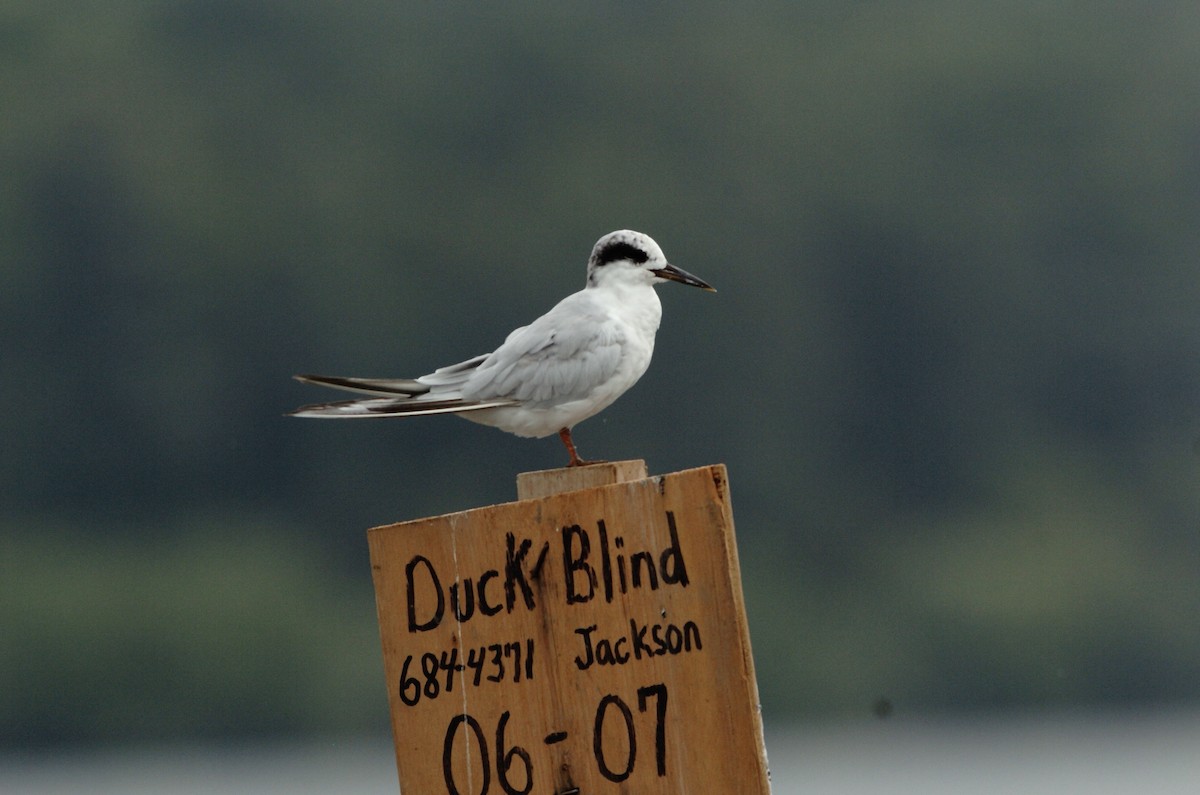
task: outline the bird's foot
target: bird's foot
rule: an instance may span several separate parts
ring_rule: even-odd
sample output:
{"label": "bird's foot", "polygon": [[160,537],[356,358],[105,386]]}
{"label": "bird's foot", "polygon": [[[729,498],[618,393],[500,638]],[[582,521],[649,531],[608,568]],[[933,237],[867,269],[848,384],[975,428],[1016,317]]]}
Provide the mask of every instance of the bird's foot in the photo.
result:
{"label": "bird's foot", "polygon": [[570,457],[567,467],[575,467],[606,463],[605,461],[597,460],[586,460],[581,458],[578,454],[574,445],[569,428],[562,428],[559,433],[560,438],[566,447]]}

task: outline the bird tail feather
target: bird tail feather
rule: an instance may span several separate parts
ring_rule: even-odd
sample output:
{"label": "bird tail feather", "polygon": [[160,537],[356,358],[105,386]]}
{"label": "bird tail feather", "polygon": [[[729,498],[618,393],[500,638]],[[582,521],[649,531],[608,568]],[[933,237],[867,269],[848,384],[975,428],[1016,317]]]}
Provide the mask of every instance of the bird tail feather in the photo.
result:
{"label": "bird tail feather", "polygon": [[289,416],[317,418],[372,418],[406,416],[415,416],[470,412],[484,409],[515,405],[512,401],[502,400],[471,402],[460,398],[440,400],[373,398],[307,405],[290,412]]}

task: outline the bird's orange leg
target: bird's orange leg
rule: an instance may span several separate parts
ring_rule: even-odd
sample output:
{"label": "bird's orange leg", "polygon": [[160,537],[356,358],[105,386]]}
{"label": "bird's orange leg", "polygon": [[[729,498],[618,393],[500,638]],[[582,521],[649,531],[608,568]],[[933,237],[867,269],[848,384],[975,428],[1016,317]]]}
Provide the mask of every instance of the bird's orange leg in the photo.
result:
{"label": "bird's orange leg", "polygon": [[570,467],[583,466],[592,463],[599,463],[587,461],[579,457],[572,439],[571,433],[569,428],[562,428],[559,432],[560,438],[566,447],[570,457],[570,461],[567,466]]}

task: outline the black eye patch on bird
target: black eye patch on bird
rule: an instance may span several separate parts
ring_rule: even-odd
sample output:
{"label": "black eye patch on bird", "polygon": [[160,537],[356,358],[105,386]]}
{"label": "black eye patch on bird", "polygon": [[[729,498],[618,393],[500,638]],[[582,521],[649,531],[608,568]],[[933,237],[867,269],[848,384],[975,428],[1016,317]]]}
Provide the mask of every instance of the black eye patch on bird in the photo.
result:
{"label": "black eye patch on bird", "polygon": [[649,255],[646,251],[626,242],[620,241],[611,243],[600,250],[597,255],[596,265],[599,266],[621,260],[628,260],[637,264],[642,264],[648,261]]}

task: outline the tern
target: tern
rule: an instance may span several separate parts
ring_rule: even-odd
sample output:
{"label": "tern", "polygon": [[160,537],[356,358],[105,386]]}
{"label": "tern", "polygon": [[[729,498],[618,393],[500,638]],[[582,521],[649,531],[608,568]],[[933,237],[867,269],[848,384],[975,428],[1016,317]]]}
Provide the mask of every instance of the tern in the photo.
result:
{"label": "tern", "polygon": [[440,369],[415,379],[382,379],[311,375],[295,375],[299,381],[370,395],[374,397],[303,406],[289,414],[300,417],[327,418],[369,418],[453,414],[524,437],[542,438],[557,433],[568,451],[570,467],[590,464],[578,455],[571,433],[573,426],[605,409],[636,383],[649,367],[662,311],[654,286],[667,280],[716,292],[707,282],[669,263],[659,245],[646,234],[620,229],[598,239],[587,262],[586,286],[528,325],[515,329],[496,350]]}

